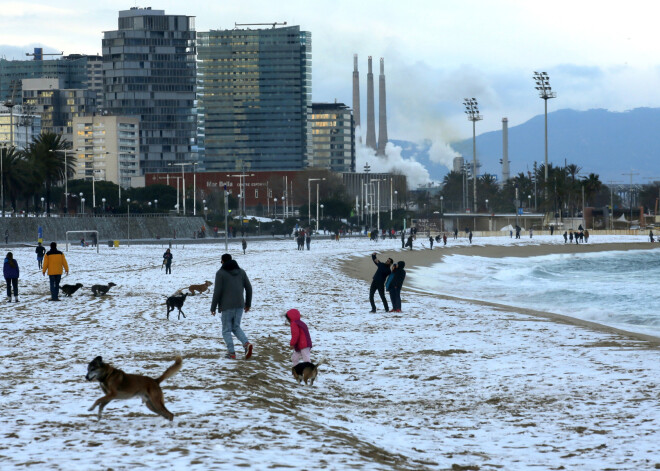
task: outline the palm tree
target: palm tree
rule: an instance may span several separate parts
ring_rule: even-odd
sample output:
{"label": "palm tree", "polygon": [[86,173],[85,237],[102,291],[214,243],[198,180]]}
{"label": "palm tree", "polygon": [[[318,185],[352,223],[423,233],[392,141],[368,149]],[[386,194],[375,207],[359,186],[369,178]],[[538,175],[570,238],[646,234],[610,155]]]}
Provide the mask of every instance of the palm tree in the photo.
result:
{"label": "palm tree", "polygon": [[14,147],[10,147],[7,151],[3,153],[2,159],[3,171],[3,180],[4,190],[10,201],[11,207],[15,212],[17,209],[17,199],[24,194],[26,189],[30,187],[30,182],[32,175],[31,169],[26,163],[21,153]]}
{"label": "palm tree", "polygon": [[70,147],[68,142],[60,135],[49,132],[45,132],[34,138],[25,151],[26,158],[34,168],[45,187],[47,214],[50,216],[51,187],[65,179],[65,170],[68,176],[73,173],[75,162],[75,157],[69,158],[65,169],[65,155],[62,151]]}
{"label": "palm tree", "polygon": [[599,175],[593,173],[589,173],[588,177],[583,177],[582,184],[584,187],[586,201],[592,203],[593,205],[593,201],[592,201],[596,194],[598,194],[601,189],[603,185],[599,179]]}

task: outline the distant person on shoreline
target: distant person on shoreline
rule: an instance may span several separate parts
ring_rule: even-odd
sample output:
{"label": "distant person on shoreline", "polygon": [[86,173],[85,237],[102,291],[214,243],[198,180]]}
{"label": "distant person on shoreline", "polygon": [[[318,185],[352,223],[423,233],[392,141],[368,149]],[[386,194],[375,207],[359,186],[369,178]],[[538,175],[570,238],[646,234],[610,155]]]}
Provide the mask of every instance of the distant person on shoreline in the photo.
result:
{"label": "distant person on shoreline", "polygon": [[246,253],[247,243],[246,239],[244,237],[242,240],[242,247],[244,255]]}
{"label": "distant person on shoreline", "polygon": [[654,237],[654,235],[651,229],[649,232],[649,234],[650,242],[653,243],[655,242]]}
{"label": "distant person on shoreline", "polygon": [[456,240],[458,235],[458,228],[455,228],[454,231],[454,240]]}
{"label": "distant person on shoreline", "polygon": [[429,236],[430,249],[431,249],[432,251],[433,247],[434,240],[432,236]]}
{"label": "distant person on shoreline", "polygon": [[529,234],[530,239],[533,238],[533,229],[531,228],[530,227]]}
{"label": "distant person on shoreline", "polygon": [[46,252],[46,250],[43,246],[41,242],[39,242],[35,250],[36,255],[37,253],[37,258],[39,269],[43,268],[42,267],[43,259]]}
{"label": "distant person on shoreline", "polygon": [[373,276],[369,294],[369,300],[372,309],[371,313],[376,313],[376,306],[374,300],[374,295],[377,290],[378,292],[386,312],[389,312],[389,307],[384,292],[385,286],[385,282],[390,274],[393,261],[391,258],[388,258],[385,263],[381,262],[377,259],[377,255],[374,251],[372,255],[372,261],[377,266],[377,270]]}
{"label": "distant person on shoreline", "polygon": [[567,243],[568,239],[568,233],[566,230],[563,235],[564,241],[564,243]]}
{"label": "distant person on shoreline", "polygon": [[443,245],[446,246],[447,244],[447,237],[446,233],[443,233],[442,239],[443,241]]}
{"label": "distant person on shoreline", "polygon": [[588,243],[589,236],[589,232],[590,231],[586,230],[584,232],[584,242],[587,243]]}
{"label": "distant person on shoreline", "polygon": [[413,235],[410,235],[405,245],[406,247],[410,247],[411,252],[413,249]]}
{"label": "distant person on shoreline", "polygon": [[573,242],[573,237],[574,235],[572,229],[569,233],[569,238],[571,245]]}
{"label": "distant person on shoreline", "polygon": [[471,243],[472,245],[472,242],[473,234],[471,230],[470,229],[468,236],[470,245]]}

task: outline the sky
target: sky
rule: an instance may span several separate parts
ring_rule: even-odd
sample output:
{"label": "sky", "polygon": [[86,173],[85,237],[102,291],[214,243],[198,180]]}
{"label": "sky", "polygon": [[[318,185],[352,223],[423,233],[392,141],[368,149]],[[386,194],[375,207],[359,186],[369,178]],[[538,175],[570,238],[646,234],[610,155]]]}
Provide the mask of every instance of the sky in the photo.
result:
{"label": "sky", "polygon": [[352,105],[353,54],[358,54],[362,97],[362,122],[366,122],[366,88],[367,56],[374,57],[376,103],[378,94],[378,58],[385,58],[389,138],[418,142],[430,138],[434,160],[449,164],[454,155],[447,143],[472,136],[472,126],[464,114],[463,99],[476,97],[483,120],[477,123],[477,134],[500,129],[502,117],[508,117],[510,128],[544,112],[544,105],[534,88],[533,71],[546,71],[558,98],[548,101],[548,111],[567,108],[582,110],[604,108],[613,111],[660,106],[660,58],[657,53],[660,36],[657,21],[660,5],[651,1],[606,2],[557,0],[551,3],[507,0],[415,1],[371,0],[322,2],[245,0],[241,2],[194,1],[185,4],[171,0],[141,4],[134,2],[64,0],[56,3],[25,1],[0,1],[4,23],[0,35],[0,54],[8,58],[22,58],[40,44],[55,52],[100,54],[102,31],[116,29],[118,10],[138,6],[165,10],[166,14],[184,14],[196,17],[196,31],[233,28],[235,23],[286,22],[312,32],[313,99],[316,103],[337,101]]}

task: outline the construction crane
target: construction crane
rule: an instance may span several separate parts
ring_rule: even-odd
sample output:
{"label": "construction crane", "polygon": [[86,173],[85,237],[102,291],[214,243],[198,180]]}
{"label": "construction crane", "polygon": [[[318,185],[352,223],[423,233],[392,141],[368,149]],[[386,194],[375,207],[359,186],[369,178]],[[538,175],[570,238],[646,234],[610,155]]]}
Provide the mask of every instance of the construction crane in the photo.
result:
{"label": "construction crane", "polygon": [[62,50],[60,53],[43,53],[43,48],[34,48],[34,52],[32,53],[25,53],[27,57],[28,56],[33,56],[33,60],[43,60],[43,56],[60,56],[64,54]]}
{"label": "construction crane", "polygon": [[235,23],[235,28],[237,28],[243,26],[271,26],[273,30],[276,26],[280,25],[282,26],[287,25],[287,22],[280,23],[276,22],[272,22],[274,23],[259,23],[243,24]]}

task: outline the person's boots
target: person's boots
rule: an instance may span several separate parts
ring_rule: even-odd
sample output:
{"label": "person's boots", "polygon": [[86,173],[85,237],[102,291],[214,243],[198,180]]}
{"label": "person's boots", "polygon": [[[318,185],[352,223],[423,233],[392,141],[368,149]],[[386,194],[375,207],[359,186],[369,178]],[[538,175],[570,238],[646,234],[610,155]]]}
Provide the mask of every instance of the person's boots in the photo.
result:
{"label": "person's boots", "polygon": [[14,302],[19,302],[19,300],[17,296],[14,297]]}

